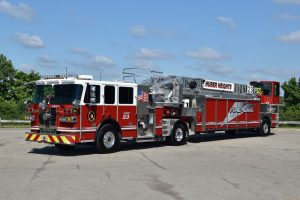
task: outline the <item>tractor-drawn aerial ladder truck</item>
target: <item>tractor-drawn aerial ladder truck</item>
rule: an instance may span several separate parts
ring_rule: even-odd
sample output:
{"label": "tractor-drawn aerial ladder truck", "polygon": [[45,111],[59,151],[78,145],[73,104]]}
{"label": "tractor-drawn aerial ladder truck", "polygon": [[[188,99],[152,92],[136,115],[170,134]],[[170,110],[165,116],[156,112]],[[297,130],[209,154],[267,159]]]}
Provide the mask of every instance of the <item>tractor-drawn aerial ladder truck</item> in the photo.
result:
{"label": "tractor-drawn aerial ladder truck", "polygon": [[[203,133],[211,133],[217,131],[224,131],[230,134],[240,130],[249,130],[254,131],[263,136],[270,134],[270,128],[279,127],[279,99],[280,83],[275,81],[252,81],[249,85],[178,76],[163,75],[159,73],[155,73],[140,84],[134,82],[122,81],[111,82],[94,80],[88,75],[79,75],[74,77],[60,76],[49,76],[35,82],[35,95],[33,101],[27,102],[27,111],[31,113],[27,117],[31,122],[30,132],[26,132],[26,141],[32,141],[53,144],[58,148],[65,150],[74,148],[77,144],[93,142],[100,153],[111,152],[118,150],[121,141],[134,141],[138,142],[159,141],[165,141],[173,145],[182,145],[186,143],[189,135]],[[123,69],[124,79],[136,76],[134,67]]]}

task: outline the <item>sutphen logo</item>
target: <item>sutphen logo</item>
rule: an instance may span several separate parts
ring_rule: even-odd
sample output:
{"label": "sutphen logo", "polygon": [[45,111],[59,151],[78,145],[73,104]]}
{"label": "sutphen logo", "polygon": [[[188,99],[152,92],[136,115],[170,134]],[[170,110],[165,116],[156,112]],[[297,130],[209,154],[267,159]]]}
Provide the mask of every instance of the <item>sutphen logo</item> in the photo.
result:
{"label": "sutphen logo", "polygon": [[255,111],[253,109],[254,105],[252,104],[248,104],[245,102],[235,102],[230,109],[228,113],[228,114],[224,120],[222,124],[223,126],[226,122],[227,123],[244,113],[251,113]]}
{"label": "sutphen logo", "polygon": [[[229,112],[232,113],[248,113],[253,112],[253,106],[255,105],[249,104],[245,104],[247,105],[242,104],[245,102],[235,102],[233,106],[230,110]],[[233,107],[235,106],[243,106],[241,107]],[[240,104],[242,105],[239,105]]]}

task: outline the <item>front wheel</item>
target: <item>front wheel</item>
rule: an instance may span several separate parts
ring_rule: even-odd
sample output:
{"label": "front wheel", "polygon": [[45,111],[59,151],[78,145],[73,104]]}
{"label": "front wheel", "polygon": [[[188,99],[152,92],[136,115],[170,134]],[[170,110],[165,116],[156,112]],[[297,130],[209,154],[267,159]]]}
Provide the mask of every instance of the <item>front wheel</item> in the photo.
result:
{"label": "front wheel", "polygon": [[96,142],[96,150],[100,153],[108,153],[117,151],[119,147],[119,141],[116,129],[111,125],[109,124],[105,125],[104,125],[97,134],[95,144]]}
{"label": "front wheel", "polygon": [[179,146],[177,145],[182,145],[187,143],[187,131],[186,127],[182,124],[178,123],[180,124],[176,124],[173,128],[172,133],[167,139],[169,144]]}
{"label": "front wheel", "polygon": [[261,124],[259,129],[257,131],[260,136],[266,136],[270,134],[270,124],[267,120],[263,120]]}

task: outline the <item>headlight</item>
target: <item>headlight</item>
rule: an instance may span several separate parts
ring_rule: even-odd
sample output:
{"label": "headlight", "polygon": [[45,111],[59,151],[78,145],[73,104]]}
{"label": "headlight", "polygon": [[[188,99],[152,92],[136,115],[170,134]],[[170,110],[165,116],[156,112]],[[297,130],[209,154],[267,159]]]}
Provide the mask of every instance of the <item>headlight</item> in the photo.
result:
{"label": "headlight", "polygon": [[60,117],[60,122],[65,123],[76,123],[77,121],[77,117],[75,116],[64,116]]}
{"label": "headlight", "polygon": [[26,119],[30,121],[34,121],[35,119],[35,115],[29,115],[25,116],[25,120]]}

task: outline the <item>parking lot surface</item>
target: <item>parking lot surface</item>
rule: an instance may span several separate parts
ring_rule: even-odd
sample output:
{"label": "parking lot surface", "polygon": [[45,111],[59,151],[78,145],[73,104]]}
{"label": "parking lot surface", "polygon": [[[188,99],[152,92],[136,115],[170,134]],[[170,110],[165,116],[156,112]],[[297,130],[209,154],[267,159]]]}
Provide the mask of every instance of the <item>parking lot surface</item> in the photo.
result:
{"label": "parking lot surface", "polygon": [[186,200],[195,199],[219,199],[238,200],[245,199],[266,200],[270,199],[291,200],[300,200],[300,129],[279,128],[271,130],[273,134],[267,137],[259,137],[252,133],[240,133],[235,136],[229,136],[224,133],[219,133],[207,135],[196,135],[191,137],[188,144],[183,146],[168,146],[158,143],[134,144],[123,144],[120,151],[112,154],[97,154],[92,145],[81,145],[71,152],[63,152],[48,144],[44,144],[25,142],[24,137],[25,129],[0,129],[0,199],[70,199],[74,200],[79,199],[165,199]]}

